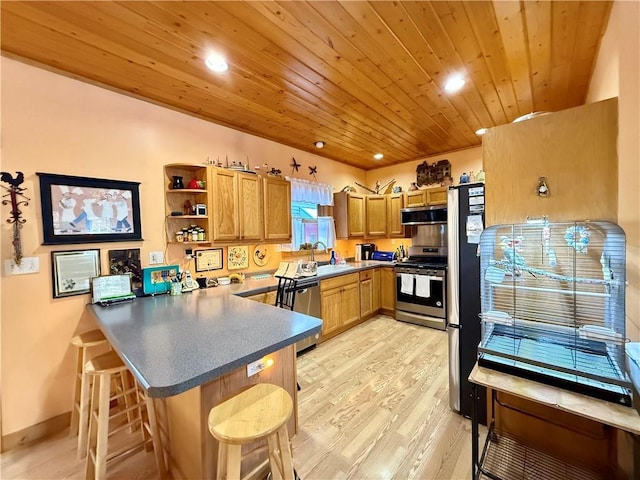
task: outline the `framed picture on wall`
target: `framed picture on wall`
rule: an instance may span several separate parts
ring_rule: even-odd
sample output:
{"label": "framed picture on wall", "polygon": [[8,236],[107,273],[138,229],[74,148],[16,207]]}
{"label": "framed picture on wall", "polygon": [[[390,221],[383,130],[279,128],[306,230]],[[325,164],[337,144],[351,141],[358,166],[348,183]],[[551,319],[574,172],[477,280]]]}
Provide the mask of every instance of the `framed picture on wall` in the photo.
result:
{"label": "framed picture on wall", "polygon": [[43,245],[128,241],[142,240],[141,231],[139,195],[139,182],[122,181],[42,173],[38,172],[39,177],[43,227]]}
{"label": "framed picture on wall", "polygon": [[57,298],[88,293],[90,292],[90,287],[91,279],[100,275],[100,249],[92,249],[90,250],[64,251],[57,251],[51,252],[52,260],[53,286],[53,297]]}

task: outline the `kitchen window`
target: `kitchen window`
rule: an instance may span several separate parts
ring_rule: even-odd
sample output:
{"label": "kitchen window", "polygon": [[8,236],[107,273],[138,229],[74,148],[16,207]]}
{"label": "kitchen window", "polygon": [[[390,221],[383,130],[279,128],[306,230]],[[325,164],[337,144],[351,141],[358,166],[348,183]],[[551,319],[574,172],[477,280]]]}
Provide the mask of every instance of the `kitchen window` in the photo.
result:
{"label": "kitchen window", "polygon": [[289,178],[291,185],[291,192],[292,242],[290,246],[291,250],[301,250],[301,244],[312,244],[319,240],[328,248],[333,248],[335,244],[335,228],[332,216],[318,216],[318,205],[333,205],[333,187],[329,185]]}

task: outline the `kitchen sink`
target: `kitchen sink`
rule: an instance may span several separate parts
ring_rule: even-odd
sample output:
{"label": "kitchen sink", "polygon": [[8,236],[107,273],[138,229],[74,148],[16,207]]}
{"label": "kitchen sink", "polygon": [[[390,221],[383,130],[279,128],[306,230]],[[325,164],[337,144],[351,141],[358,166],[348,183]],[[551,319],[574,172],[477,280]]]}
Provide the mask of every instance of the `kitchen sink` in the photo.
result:
{"label": "kitchen sink", "polygon": [[346,264],[342,265],[339,264],[335,265],[323,265],[318,267],[317,270],[318,275],[325,275],[354,269],[356,267]]}

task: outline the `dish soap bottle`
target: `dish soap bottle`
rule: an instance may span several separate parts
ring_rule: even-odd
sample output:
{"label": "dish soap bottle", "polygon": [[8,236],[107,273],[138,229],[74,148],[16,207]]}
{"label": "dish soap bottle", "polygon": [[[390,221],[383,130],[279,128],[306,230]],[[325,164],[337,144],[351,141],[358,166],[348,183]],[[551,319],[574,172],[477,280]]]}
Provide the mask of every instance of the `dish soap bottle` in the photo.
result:
{"label": "dish soap bottle", "polygon": [[334,250],[333,249],[331,253],[330,264],[332,265],[336,265],[337,261]]}

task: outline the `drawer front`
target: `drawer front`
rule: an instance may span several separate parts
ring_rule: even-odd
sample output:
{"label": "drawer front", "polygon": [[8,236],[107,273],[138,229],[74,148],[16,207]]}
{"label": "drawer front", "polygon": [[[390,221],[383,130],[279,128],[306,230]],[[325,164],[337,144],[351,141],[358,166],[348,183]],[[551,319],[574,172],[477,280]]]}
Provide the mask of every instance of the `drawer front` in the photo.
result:
{"label": "drawer front", "polygon": [[344,286],[353,283],[357,283],[359,279],[358,273],[352,273],[331,278],[320,281],[320,290],[323,291]]}
{"label": "drawer front", "polygon": [[359,274],[359,278],[360,282],[367,280],[369,280],[373,278],[373,270],[364,270],[366,271],[361,271]]}

